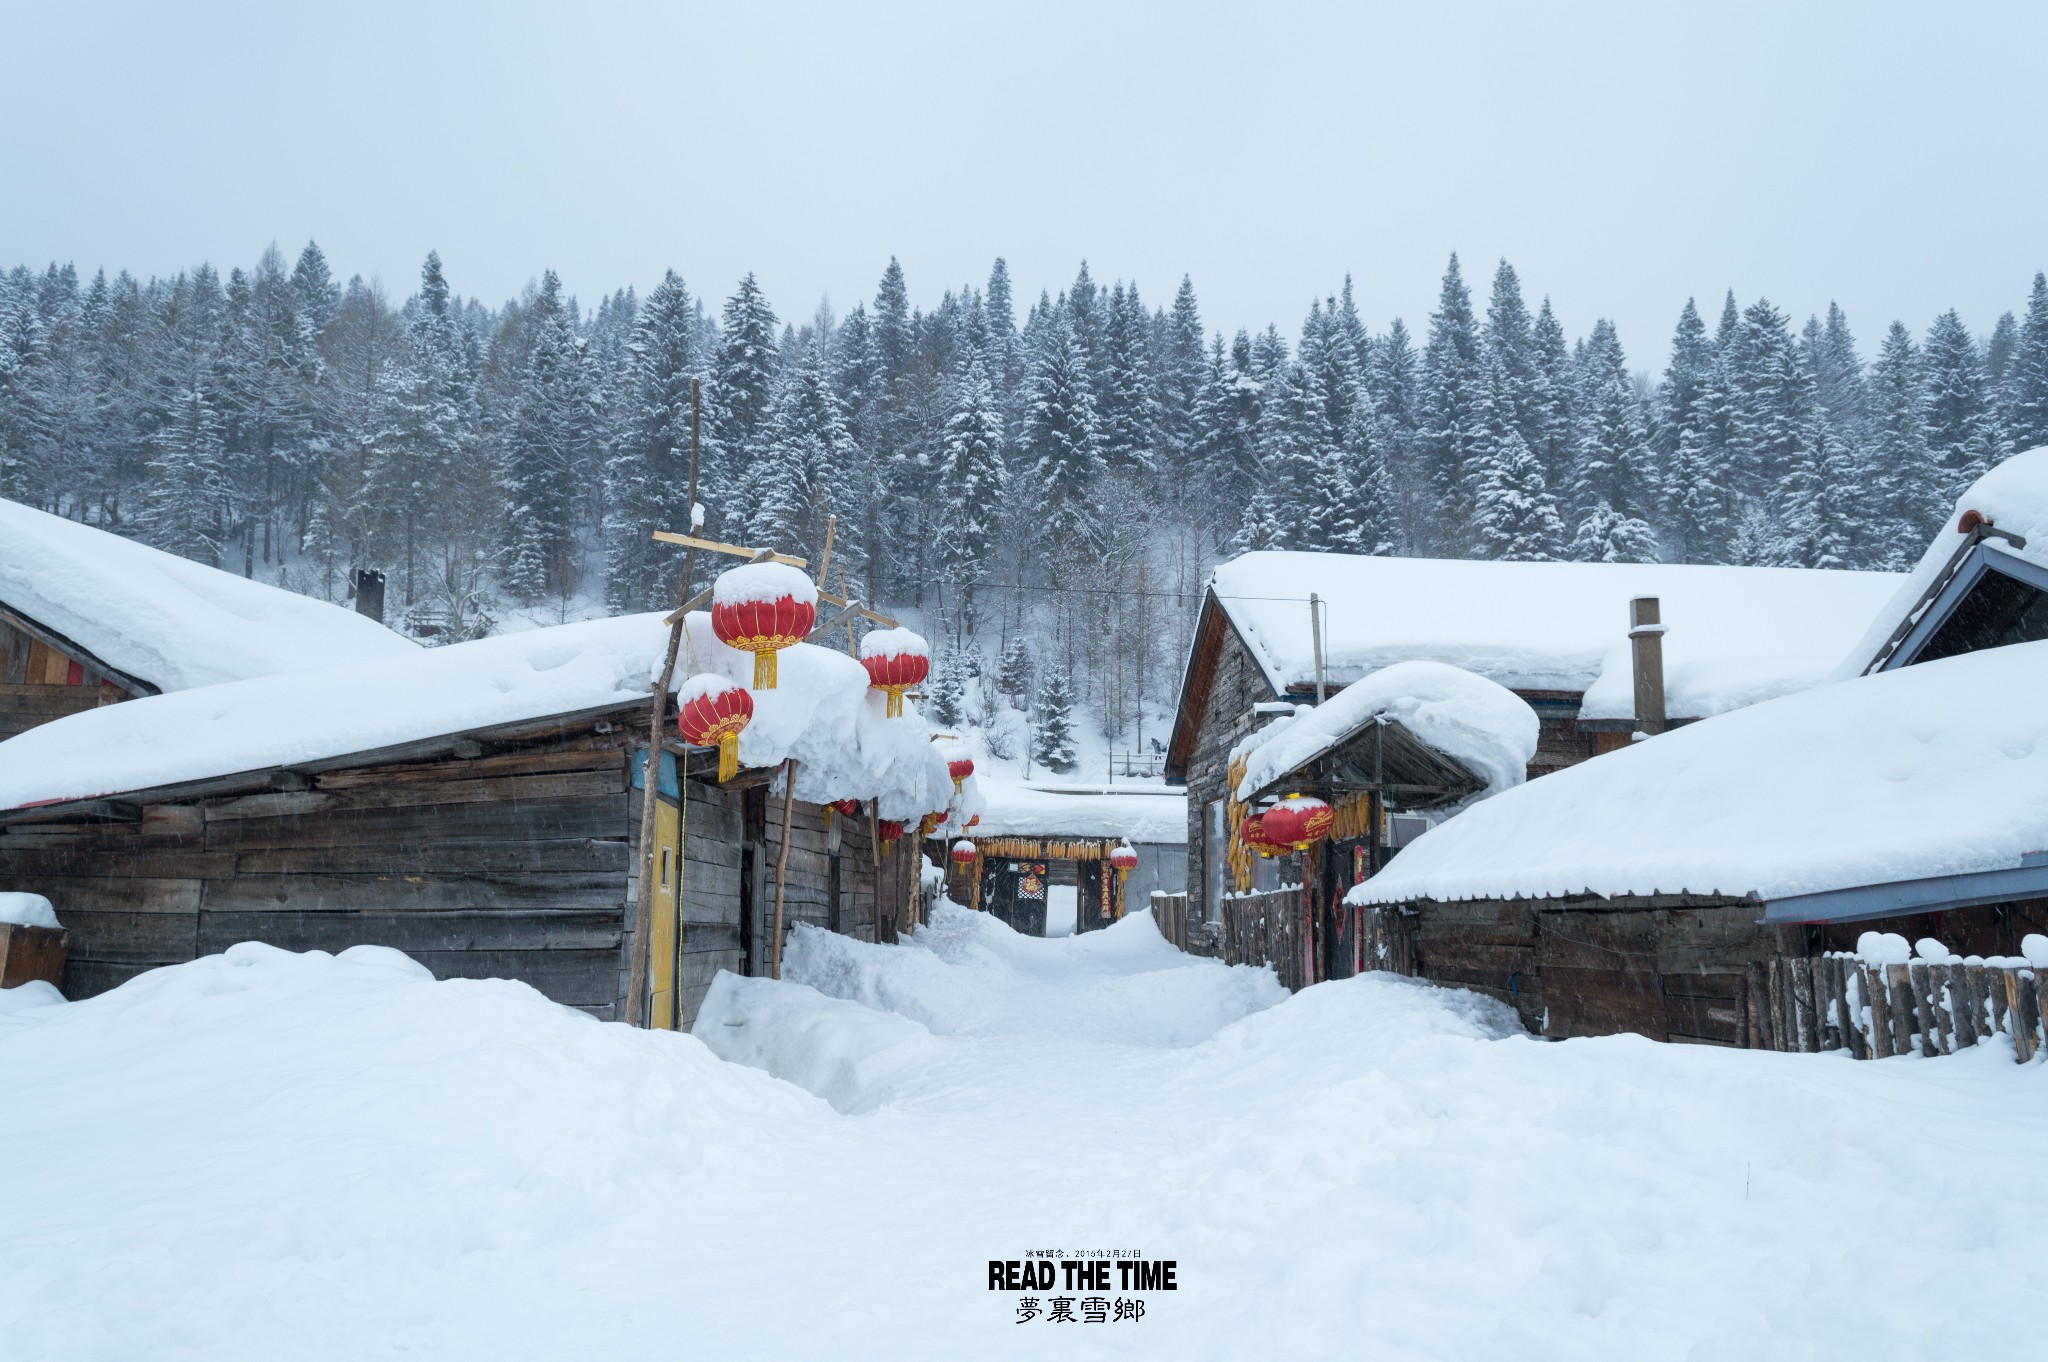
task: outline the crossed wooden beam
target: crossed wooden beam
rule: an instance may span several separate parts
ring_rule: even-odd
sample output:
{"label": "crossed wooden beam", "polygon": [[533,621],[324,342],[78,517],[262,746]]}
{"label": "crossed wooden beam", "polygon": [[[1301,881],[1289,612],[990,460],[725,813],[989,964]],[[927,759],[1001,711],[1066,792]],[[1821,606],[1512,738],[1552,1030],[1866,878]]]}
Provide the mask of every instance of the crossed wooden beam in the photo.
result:
{"label": "crossed wooden beam", "polygon": [[[859,617],[885,628],[899,627],[899,621],[867,608],[864,603],[847,595],[842,569],[839,594],[832,593],[823,586],[830,565],[833,539],[836,533],[836,516],[829,521],[819,574],[819,598],[837,608],[837,614],[818,622],[805,641],[814,639],[845,622],[852,645],[852,620]],[[807,570],[807,559],[783,554],[768,548],[747,547],[664,530],[656,530],[652,537],[656,540],[741,558],[751,563],[772,562]],[[702,608],[711,598],[712,588],[707,587],[690,598],[664,619],[664,624],[674,628],[692,611]]]}

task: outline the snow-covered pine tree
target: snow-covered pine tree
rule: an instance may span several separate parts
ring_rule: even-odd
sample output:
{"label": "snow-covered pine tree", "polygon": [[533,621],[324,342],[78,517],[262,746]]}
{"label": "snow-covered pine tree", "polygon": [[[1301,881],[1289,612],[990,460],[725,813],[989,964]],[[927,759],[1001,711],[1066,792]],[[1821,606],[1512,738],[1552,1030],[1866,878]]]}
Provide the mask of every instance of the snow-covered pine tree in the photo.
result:
{"label": "snow-covered pine tree", "polygon": [[996,681],[997,692],[1019,709],[1025,708],[1032,692],[1034,681],[1034,666],[1031,649],[1021,635],[1010,639],[1004,648],[1000,660]]}
{"label": "snow-covered pine tree", "polygon": [[[700,372],[693,301],[682,279],[671,269],[643,301],[629,351],[630,399],[621,440],[608,463],[605,532],[607,605],[614,611],[658,609],[672,603],[679,563],[672,550],[665,550],[650,537],[656,529],[687,530],[691,522],[688,501],[691,424],[691,379]],[[699,500],[711,493],[700,468]]]}
{"label": "snow-covered pine tree", "polygon": [[[1582,355],[1576,449],[1568,500],[1576,526],[1599,520],[1591,536],[1574,535],[1572,553],[1593,552],[1597,557],[1580,561],[1655,561],[1655,538],[1646,514],[1657,502],[1654,463],[1644,415],[1613,323],[1601,318],[1587,341]],[[1644,557],[1621,559],[1610,555],[1622,552],[1648,554]],[[1615,518],[1635,524],[1613,525]]]}
{"label": "snow-covered pine tree", "polygon": [[1159,439],[1164,466],[1184,476],[1192,475],[1202,447],[1201,428],[1202,396],[1209,368],[1204,350],[1204,333],[1196,294],[1190,277],[1184,275],[1163,329],[1158,365]]}
{"label": "snow-covered pine tree", "polygon": [[1808,415],[1811,381],[1791,339],[1785,315],[1762,298],[1743,311],[1731,345],[1721,347],[1727,359],[1727,453],[1732,485],[1739,499],[1759,504],[1774,493],[1778,481],[1798,454]]}
{"label": "snow-covered pine tree", "polygon": [[315,241],[309,241],[298,258],[291,276],[291,284],[300,318],[304,321],[311,338],[317,338],[333,318],[341,300],[341,292],[330,271],[324,254]]}
{"label": "snow-covered pine tree", "polygon": [[[718,437],[722,459],[719,483],[735,491],[749,484],[756,446],[777,387],[778,351],[778,320],[751,271],[722,309],[720,337],[713,365],[719,415]],[[731,523],[735,532],[747,522],[747,509],[736,504],[714,530]]]}
{"label": "snow-covered pine tree", "polygon": [[1826,407],[1817,401],[1811,407],[1806,430],[1795,459],[1780,482],[1776,500],[1781,538],[1771,559],[1776,565],[1833,569],[1861,566],[1863,547],[1874,538],[1857,480],[1860,472],[1858,456],[1848,442],[1839,436]]}
{"label": "snow-covered pine tree", "polygon": [[1085,358],[1068,317],[1056,312],[1033,361],[1020,448],[1044,494],[1034,537],[1051,549],[1053,572],[1060,574],[1068,557],[1082,552],[1091,535],[1093,482],[1103,467],[1093,391]]}
{"label": "snow-covered pine tree", "polygon": [[931,721],[945,729],[959,728],[966,716],[964,695],[967,678],[964,663],[965,648],[956,645],[946,651],[932,669],[931,680],[925,688],[921,708]]}
{"label": "snow-covered pine tree", "polygon": [[995,393],[982,360],[977,355],[956,385],[953,411],[947,423],[940,453],[939,484],[941,534],[939,561],[959,587],[964,628],[971,633],[977,621],[975,584],[992,570],[1002,521],[1008,508],[1006,500],[1007,474],[1002,448],[1002,420]]}
{"label": "snow-covered pine tree", "polygon": [[822,346],[814,340],[800,346],[798,356],[782,376],[760,435],[751,486],[754,497],[749,523],[752,542],[814,556],[822,550],[828,517],[839,515],[833,556],[855,575],[865,567],[865,549],[859,513],[865,503],[859,454],[829,381]]}
{"label": "snow-covered pine tree", "polygon": [[1932,467],[1939,482],[1934,497],[1946,504],[1994,463],[1997,443],[1981,355],[1975,342],[1954,308],[1939,315],[1930,328],[1921,354],[1924,383],[1924,410]]}
{"label": "snow-covered pine tree", "polygon": [[155,438],[155,455],[150,464],[152,479],[140,519],[151,543],[160,549],[212,565],[218,565],[229,494],[224,467],[225,451],[220,420],[204,392],[195,386],[180,390]]}
{"label": "snow-covered pine tree", "polygon": [[2048,445],[2048,274],[2037,272],[2034,277],[2025,316],[2019,327],[2014,351],[2006,376],[2011,445],[2019,451]]}
{"label": "snow-covered pine tree", "polygon": [[1456,254],[1452,255],[1442,282],[1438,308],[1431,318],[1429,339],[1423,355],[1420,399],[1416,414],[1416,445],[1433,500],[1426,523],[1424,547],[1430,553],[1456,555],[1469,548],[1473,479],[1483,439],[1479,411],[1485,385],[1478,330]]}
{"label": "snow-covered pine tree", "polygon": [[1397,552],[1399,544],[1399,509],[1388,454],[1395,433],[1392,423],[1373,408],[1370,395],[1361,390],[1340,444],[1341,469],[1346,491],[1329,547],[1335,550],[1382,557]]}
{"label": "snow-covered pine tree", "polygon": [[1033,705],[1032,761],[1062,775],[1073,770],[1076,763],[1073,717],[1074,696],[1071,676],[1065,664],[1056,659],[1046,665]]}
{"label": "snow-covered pine tree", "polygon": [[1870,432],[1868,454],[1868,481],[1864,489],[1876,526],[1876,539],[1886,547],[1874,557],[1874,565],[1900,570],[1910,567],[1947,507],[1941,497],[1929,443],[1920,360],[1913,338],[1902,322],[1892,322],[1869,377]]}
{"label": "snow-covered pine tree", "polygon": [[575,462],[587,407],[580,346],[555,271],[546,271],[529,313],[532,342],[518,392],[516,414],[504,458],[503,481],[506,496],[505,585],[521,599],[532,601],[549,594],[563,594],[574,588],[577,492]]}
{"label": "snow-covered pine tree", "polygon": [[1530,331],[1530,374],[1521,427],[1530,449],[1543,468],[1547,485],[1556,490],[1569,480],[1574,459],[1575,395],[1576,386],[1567,339],[1546,295]]}
{"label": "snow-covered pine tree", "polygon": [[1543,432],[1531,391],[1536,387],[1536,338],[1516,271],[1504,257],[1497,264],[1486,320],[1480,333],[1486,354],[1499,357],[1504,370],[1507,402],[1512,409],[1511,420],[1531,450]]}
{"label": "snow-covered pine tree", "polygon": [[1488,381],[1479,414],[1485,438],[1482,452],[1474,457],[1473,545],[1479,557],[1548,562],[1562,556],[1564,527],[1541,466],[1523,438],[1516,419],[1515,383],[1500,350],[1489,349],[1486,359]]}
{"label": "snow-covered pine tree", "polygon": [[1101,427],[1104,459],[1108,467],[1155,470],[1154,447],[1159,417],[1148,350],[1149,324],[1135,284],[1127,288],[1119,281],[1110,292],[1099,366],[1104,386],[1101,395]]}

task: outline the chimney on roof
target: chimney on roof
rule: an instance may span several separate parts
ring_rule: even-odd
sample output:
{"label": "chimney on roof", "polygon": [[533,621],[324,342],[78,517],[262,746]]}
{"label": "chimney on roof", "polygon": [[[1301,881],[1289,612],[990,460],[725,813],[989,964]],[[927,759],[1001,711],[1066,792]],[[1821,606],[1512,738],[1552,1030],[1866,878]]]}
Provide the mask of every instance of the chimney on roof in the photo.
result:
{"label": "chimney on roof", "polygon": [[384,619],[385,575],[381,570],[369,569],[357,569],[352,574],[352,583],[354,590],[357,612],[382,624]]}
{"label": "chimney on roof", "polygon": [[1661,639],[1665,627],[1662,622],[1658,597],[1639,597],[1630,602],[1630,635],[1633,657],[1635,732],[1648,735],[1660,734],[1666,730],[1665,688]]}

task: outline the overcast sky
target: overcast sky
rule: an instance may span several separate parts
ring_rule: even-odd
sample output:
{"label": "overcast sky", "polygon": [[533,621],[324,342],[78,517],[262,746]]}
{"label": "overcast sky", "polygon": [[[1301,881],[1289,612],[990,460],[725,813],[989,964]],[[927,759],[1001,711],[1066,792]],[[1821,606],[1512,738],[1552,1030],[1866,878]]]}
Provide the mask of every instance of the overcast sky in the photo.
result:
{"label": "overcast sky", "polygon": [[1894,315],[1918,330],[1951,304],[1979,331],[2022,300],[2033,272],[2048,265],[2042,134],[2048,127],[2048,5],[1918,4],[1613,5],[934,4],[123,4],[0,1],[0,260],[168,273],[206,259],[224,267],[317,237],[338,273],[379,276],[396,299],[413,289],[424,252],[439,248],[456,290],[498,302],[552,266],[583,299],[630,282],[645,291],[670,266],[715,304],[752,268],[785,319],[869,296],[891,253],[900,257],[920,306],[1008,257],[1022,304],[1069,281],[1084,255],[1098,279],[1135,278],[1155,306],[1192,273],[1210,326],[1298,325],[1309,301],[1351,275],[1374,329],[1398,313],[1421,332],[1449,251],[1458,250],[1480,296],[1500,255],[1517,266],[1532,303],[1548,292],[1572,335],[1612,315],[1637,367],[1659,367],[1682,300],[1766,295],[1799,318],[1839,299],[1868,355]]}

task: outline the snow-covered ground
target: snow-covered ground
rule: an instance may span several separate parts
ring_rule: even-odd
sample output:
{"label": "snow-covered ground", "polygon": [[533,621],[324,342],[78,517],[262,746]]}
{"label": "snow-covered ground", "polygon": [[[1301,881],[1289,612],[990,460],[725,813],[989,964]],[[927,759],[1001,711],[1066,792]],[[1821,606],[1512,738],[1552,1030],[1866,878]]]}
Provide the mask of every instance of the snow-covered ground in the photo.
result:
{"label": "snow-covered ground", "polygon": [[[1475,996],[1374,976],[1285,996],[1267,974],[1179,956],[1139,916],[1084,938],[1022,939],[987,917],[944,908],[911,945],[878,948],[806,931],[792,944],[785,982],[722,979],[694,1037],[640,1032],[583,1019],[510,982],[438,982],[388,950],[293,955],[253,945],[155,973],[86,1003],[0,1007],[0,1354],[37,1359],[800,1357],[1755,1359],[2034,1358],[2048,1279],[2039,1215],[2048,1187],[2048,1064],[2019,1068],[1998,1044],[1931,1062],[1749,1053],[1612,1039],[1538,1043]],[[1141,1321],[1013,1324],[1016,1296],[986,1290],[986,1261],[1043,1249],[1125,1249],[1178,1261],[1179,1291],[1151,1294]]]}

